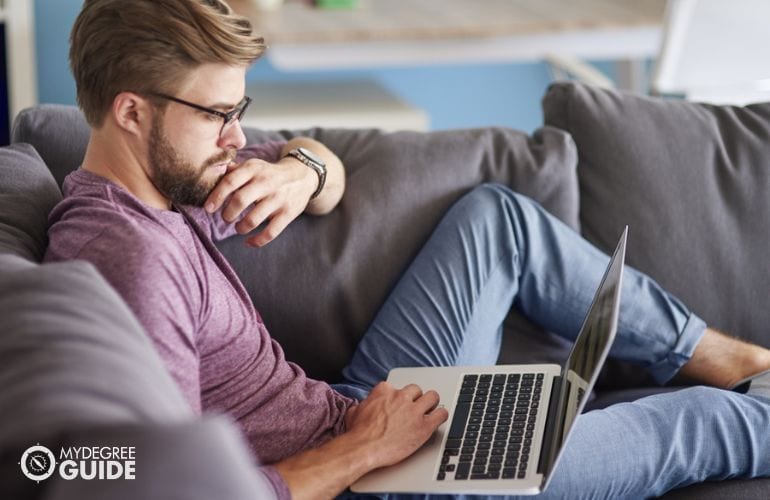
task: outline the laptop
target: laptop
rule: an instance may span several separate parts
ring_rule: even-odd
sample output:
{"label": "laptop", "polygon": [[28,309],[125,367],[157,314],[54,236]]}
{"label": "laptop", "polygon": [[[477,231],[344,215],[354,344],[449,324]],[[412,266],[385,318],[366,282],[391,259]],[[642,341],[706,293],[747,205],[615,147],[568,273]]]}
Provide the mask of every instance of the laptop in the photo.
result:
{"label": "laptop", "polygon": [[449,409],[450,417],[417,452],[398,464],[372,471],[353,484],[351,490],[357,493],[426,493],[535,495],[546,488],[564,448],[568,444],[570,433],[603,366],[616,334],[628,227],[621,236],[565,365],[545,364],[446,367],[396,368],[389,373],[388,381],[398,388],[414,383],[425,389],[435,389],[439,394],[443,405]]}

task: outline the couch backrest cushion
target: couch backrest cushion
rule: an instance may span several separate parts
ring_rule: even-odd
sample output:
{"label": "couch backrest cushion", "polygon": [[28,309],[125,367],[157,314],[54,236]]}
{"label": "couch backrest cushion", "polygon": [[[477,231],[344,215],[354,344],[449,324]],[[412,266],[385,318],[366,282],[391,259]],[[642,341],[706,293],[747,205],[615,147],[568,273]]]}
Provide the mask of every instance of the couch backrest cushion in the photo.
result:
{"label": "couch backrest cushion", "polygon": [[16,116],[13,124],[11,136],[11,143],[29,143],[34,147],[50,170],[60,187],[65,177],[82,163],[89,137],[89,127],[82,113],[77,107],[64,105],[50,104],[45,104],[23,110]]}
{"label": "couch backrest cushion", "polygon": [[770,235],[770,103],[742,107],[718,106],[640,96],[572,83],[552,85],[543,101],[545,123],[570,132],[579,150],[580,213],[583,235],[606,251],[612,247],[624,224],[630,225],[627,262],[652,276],[713,326],[770,347],[770,308],[767,303],[767,286],[770,281],[770,267],[767,259]]}
{"label": "couch backrest cushion", "polygon": [[[479,183],[490,181],[502,182],[542,203],[546,208],[574,228],[578,226],[577,154],[569,135],[548,126],[531,136],[503,128],[416,133],[410,132],[386,133],[376,130],[317,129],[278,133],[246,128],[248,143],[306,135],[322,141],[344,160],[347,171],[347,192],[340,206],[326,217],[300,217],[274,242],[259,250],[245,247],[238,236],[219,245],[244,282],[273,335],[283,345],[289,359],[297,362],[314,377],[334,379],[349,359],[353,349],[395,281],[445,211],[460,196]],[[80,112],[74,107],[47,105],[22,111],[14,124],[13,139],[34,144],[60,184],[67,173],[79,165],[86,148],[88,129]],[[509,319],[507,328],[526,331],[521,335],[510,335],[505,338],[506,361],[561,359],[566,353],[562,344],[527,324],[515,313]]]}
{"label": "couch backrest cushion", "polygon": [[47,218],[50,211],[61,198],[61,194],[51,174],[33,147],[27,144],[16,144],[11,146],[0,148],[0,254],[12,254],[37,262],[41,260],[47,244]]}

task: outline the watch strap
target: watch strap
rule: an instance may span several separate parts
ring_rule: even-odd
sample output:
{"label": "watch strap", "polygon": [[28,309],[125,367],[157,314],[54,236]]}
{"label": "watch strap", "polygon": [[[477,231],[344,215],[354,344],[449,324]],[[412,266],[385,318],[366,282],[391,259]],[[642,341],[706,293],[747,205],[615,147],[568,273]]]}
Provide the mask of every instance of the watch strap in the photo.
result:
{"label": "watch strap", "polygon": [[314,193],[311,195],[310,200],[315,199],[320,194],[324,187],[326,178],[326,165],[321,161],[313,158],[306,154],[304,148],[296,148],[287,152],[286,156],[290,156],[298,160],[316,172],[319,181],[318,186]]}

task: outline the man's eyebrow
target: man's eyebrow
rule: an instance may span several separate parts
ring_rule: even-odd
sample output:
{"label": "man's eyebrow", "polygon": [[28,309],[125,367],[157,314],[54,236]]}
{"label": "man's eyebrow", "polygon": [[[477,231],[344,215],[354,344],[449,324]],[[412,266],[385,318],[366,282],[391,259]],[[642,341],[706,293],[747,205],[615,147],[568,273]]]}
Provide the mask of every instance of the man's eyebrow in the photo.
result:
{"label": "man's eyebrow", "polygon": [[235,108],[238,104],[239,103],[229,103],[219,102],[221,103],[216,103],[208,107],[212,109],[225,112],[229,111]]}

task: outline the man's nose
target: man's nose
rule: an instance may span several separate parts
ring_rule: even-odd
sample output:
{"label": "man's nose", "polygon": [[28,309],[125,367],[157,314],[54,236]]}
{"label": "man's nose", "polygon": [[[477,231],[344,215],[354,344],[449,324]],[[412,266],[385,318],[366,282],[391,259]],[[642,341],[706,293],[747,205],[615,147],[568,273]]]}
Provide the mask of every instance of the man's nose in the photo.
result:
{"label": "man's nose", "polygon": [[218,146],[224,149],[232,148],[239,149],[243,148],[246,144],[246,138],[239,120],[236,120],[233,124],[225,128],[218,142]]}

